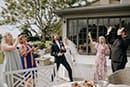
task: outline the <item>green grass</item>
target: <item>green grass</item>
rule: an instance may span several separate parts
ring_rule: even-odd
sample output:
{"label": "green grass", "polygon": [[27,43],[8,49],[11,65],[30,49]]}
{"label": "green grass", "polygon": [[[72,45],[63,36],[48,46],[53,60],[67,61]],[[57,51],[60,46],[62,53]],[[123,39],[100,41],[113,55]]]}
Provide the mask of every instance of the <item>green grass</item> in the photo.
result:
{"label": "green grass", "polygon": [[0,51],[0,64],[4,63],[3,62],[3,58],[4,60],[3,55]]}

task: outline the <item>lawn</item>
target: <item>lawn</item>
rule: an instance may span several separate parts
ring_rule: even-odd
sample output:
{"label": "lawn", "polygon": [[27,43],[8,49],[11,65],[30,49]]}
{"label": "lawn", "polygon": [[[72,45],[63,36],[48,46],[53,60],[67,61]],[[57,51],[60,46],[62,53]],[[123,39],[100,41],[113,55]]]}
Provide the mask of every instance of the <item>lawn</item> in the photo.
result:
{"label": "lawn", "polygon": [[3,55],[0,51],[0,64],[4,63],[3,62]]}

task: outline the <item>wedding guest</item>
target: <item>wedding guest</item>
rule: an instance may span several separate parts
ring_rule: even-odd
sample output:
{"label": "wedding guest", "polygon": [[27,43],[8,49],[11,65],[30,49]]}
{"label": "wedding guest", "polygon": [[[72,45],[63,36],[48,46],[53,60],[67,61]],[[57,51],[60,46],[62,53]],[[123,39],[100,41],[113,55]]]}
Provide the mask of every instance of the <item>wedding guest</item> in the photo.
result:
{"label": "wedding guest", "polygon": [[20,35],[19,37],[19,41],[21,45],[20,49],[19,47],[21,58],[23,69],[32,68],[36,67],[36,61],[35,61],[33,53],[34,49],[27,41],[26,36],[24,35]]}
{"label": "wedding guest", "polygon": [[108,43],[111,44],[111,54],[110,55],[111,59],[111,63],[112,71],[114,72],[121,69],[124,69],[128,60],[127,59],[127,51],[128,47],[130,44],[130,38],[127,37],[129,36],[127,36],[125,27],[122,27],[117,30],[117,38],[114,40],[110,39],[112,38],[111,35],[112,27],[110,26],[107,31],[106,38]]}
{"label": "wedding guest", "polygon": [[[25,35],[20,35],[19,37],[19,41],[21,45],[20,48],[19,46],[21,60],[23,69],[26,69],[38,67],[36,65],[35,57],[34,59],[34,54],[33,53],[35,48],[32,47],[27,41],[27,39]],[[25,86],[29,87],[27,86],[33,86],[31,85],[35,86],[35,81],[37,74],[37,70],[35,70],[31,72],[33,73],[31,74],[29,74],[30,72],[27,73],[26,71],[26,75],[24,72],[24,76],[29,78],[25,79],[25,84],[24,82]],[[33,83],[31,84],[27,83],[29,82]]]}
{"label": "wedding guest", "polygon": [[[55,61],[57,68],[57,72],[59,69],[61,63],[68,71],[70,81],[73,81],[72,74],[72,70],[66,59],[65,55],[63,54],[67,51],[66,50],[64,46],[63,42],[61,42],[58,35],[56,33],[53,37],[53,43],[51,47],[51,55],[55,57]],[[53,80],[53,79],[52,78],[52,80]]]}
{"label": "wedding guest", "polygon": [[94,80],[105,80],[107,70],[106,59],[106,52],[107,54],[109,47],[108,49],[108,45],[106,44],[104,36],[100,36],[99,39],[99,41],[97,42],[93,41],[92,37],[90,31],[88,35],[89,37],[91,45],[92,43],[96,49],[97,53],[96,54],[96,60],[95,61],[96,69],[94,73]]}
{"label": "wedding guest", "polygon": [[[13,42],[13,36],[8,32],[6,33],[5,34],[2,38],[1,44],[1,48],[4,54],[3,70],[3,74],[5,72],[8,72],[22,69],[22,65],[20,60],[20,56],[16,46],[17,46],[18,42],[19,42],[17,37],[14,43]],[[11,76],[9,75],[5,76],[4,74],[3,77],[3,84],[4,86],[2,87],[13,87],[12,80],[13,80]]]}

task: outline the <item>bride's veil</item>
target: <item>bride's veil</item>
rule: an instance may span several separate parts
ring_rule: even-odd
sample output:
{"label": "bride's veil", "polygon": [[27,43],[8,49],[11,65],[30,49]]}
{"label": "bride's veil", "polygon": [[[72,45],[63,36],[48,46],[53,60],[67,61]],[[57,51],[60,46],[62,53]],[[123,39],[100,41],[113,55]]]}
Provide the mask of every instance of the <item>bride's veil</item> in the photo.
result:
{"label": "bride's veil", "polygon": [[72,41],[68,39],[68,43],[71,51],[73,55],[74,54],[78,54],[76,46]]}

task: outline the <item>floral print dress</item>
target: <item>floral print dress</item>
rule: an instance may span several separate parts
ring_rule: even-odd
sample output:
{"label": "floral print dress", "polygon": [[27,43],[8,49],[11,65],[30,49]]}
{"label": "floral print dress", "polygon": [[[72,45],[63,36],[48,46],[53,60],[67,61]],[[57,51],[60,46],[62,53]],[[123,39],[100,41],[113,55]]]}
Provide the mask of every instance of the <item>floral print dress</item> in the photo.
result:
{"label": "floral print dress", "polygon": [[107,70],[106,59],[105,53],[108,48],[107,44],[101,45],[103,44],[96,43],[95,46],[96,50],[97,50],[95,64],[96,66],[94,74],[94,80],[105,80]]}

